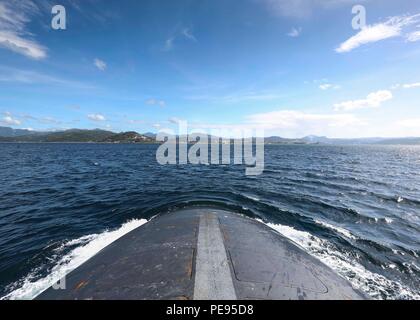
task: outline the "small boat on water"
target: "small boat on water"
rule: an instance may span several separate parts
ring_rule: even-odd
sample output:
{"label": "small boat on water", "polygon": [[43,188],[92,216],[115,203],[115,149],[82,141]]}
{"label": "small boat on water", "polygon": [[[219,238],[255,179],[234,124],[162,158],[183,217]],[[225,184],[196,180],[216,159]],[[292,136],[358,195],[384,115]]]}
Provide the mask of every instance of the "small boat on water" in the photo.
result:
{"label": "small boat on water", "polygon": [[62,300],[87,299],[91,300],[126,299],[158,300],[162,299],[189,300],[233,300],[256,299],[285,300],[355,300],[366,299],[364,294],[354,289],[347,281],[321,262],[308,254],[295,244],[262,223],[234,212],[207,207],[196,207],[160,215],[114,242],[99,252],[95,256],[67,275],[65,279],[65,289],[51,287],[39,295],[36,299],[43,300]]}

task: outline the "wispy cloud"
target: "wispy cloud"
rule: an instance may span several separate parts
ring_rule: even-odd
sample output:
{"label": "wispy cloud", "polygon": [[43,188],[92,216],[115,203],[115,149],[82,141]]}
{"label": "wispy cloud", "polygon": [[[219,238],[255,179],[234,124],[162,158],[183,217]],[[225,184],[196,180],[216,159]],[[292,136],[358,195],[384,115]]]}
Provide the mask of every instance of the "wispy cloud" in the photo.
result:
{"label": "wispy cloud", "polygon": [[333,86],[330,84],[322,84],[318,87],[322,90],[327,90],[331,88]]}
{"label": "wispy cloud", "polygon": [[163,100],[159,100],[152,98],[153,99],[149,99],[145,101],[146,104],[152,106],[157,106],[164,107],[166,106],[166,102]]}
{"label": "wispy cloud", "polygon": [[26,25],[30,22],[33,15],[39,13],[39,8],[32,0],[20,1],[13,0],[6,2],[0,2],[0,46],[4,48],[15,52],[36,60],[47,58],[47,49],[36,41],[31,33],[26,30]]}
{"label": "wispy cloud", "polygon": [[47,124],[62,124],[62,121],[56,119],[52,117],[40,117],[42,118],[38,118],[38,120],[40,123]]}
{"label": "wispy cloud", "polygon": [[222,103],[234,103],[250,101],[266,101],[275,100],[283,97],[283,95],[278,93],[274,91],[241,91],[223,95],[192,95],[185,98],[189,100],[204,101],[208,101]]}
{"label": "wispy cloud", "polygon": [[[70,6],[73,11],[77,11],[77,14],[86,21],[93,22],[97,25],[104,26],[108,25],[112,21],[119,20],[122,18],[117,10],[109,10],[108,6],[104,4],[107,2],[103,0],[66,0],[65,4]],[[59,2],[58,0],[54,2]]]}
{"label": "wispy cloud", "polygon": [[382,103],[392,99],[394,95],[390,91],[386,90],[381,90],[376,92],[370,93],[365,99],[353,100],[342,102],[334,105],[335,111],[347,111],[360,109],[371,108],[376,108],[380,107]]}
{"label": "wispy cloud", "polygon": [[391,90],[396,90],[401,88],[406,89],[410,89],[420,87],[420,82],[416,82],[418,83],[412,83],[402,84],[398,83],[391,86]]}
{"label": "wispy cloud", "polygon": [[14,68],[0,66],[0,82],[22,83],[25,84],[42,84],[57,85],[73,87],[78,88],[82,88],[91,89],[95,86],[76,81],[70,80],[57,77],[51,75],[30,70],[25,70]]}
{"label": "wispy cloud", "polygon": [[186,38],[193,41],[197,41],[196,37],[193,35],[192,30],[188,28],[184,28],[182,31],[182,35]]}
{"label": "wispy cloud", "polygon": [[3,113],[4,117],[0,119],[0,123],[10,125],[19,125],[29,122],[41,124],[43,125],[48,124],[60,125],[73,123],[75,121],[66,122],[59,120],[54,117],[50,116],[36,116],[31,114],[25,113],[13,112],[7,111]]}
{"label": "wispy cloud", "polygon": [[168,119],[168,122],[174,124],[178,125],[178,124],[184,120],[181,119],[176,117],[172,117]]}
{"label": "wispy cloud", "polygon": [[303,28],[292,28],[289,33],[286,34],[290,37],[299,37],[301,35],[302,29]]}
{"label": "wispy cloud", "polygon": [[408,89],[420,87],[420,82],[416,83],[414,83],[406,84],[402,85],[403,88]]}
{"label": "wispy cloud", "polygon": [[98,58],[95,58],[93,64],[94,62],[94,66],[98,69],[102,71],[105,71],[107,67],[107,63],[102,60]]}
{"label": "wispy cloud", "polygon": [[409,33],[406,37],[407,41],[411,42],[415,42],[420,40],[420,31],[417,31]]}
{"label": "wispy cloud", "polygon": [[98,122],[106,121],[106,117],[104,115],[100,114],[89,114],[87,117],[88,119],[93,121]]}
{"label": "wispy cloud", "polygon": [[319,89],[323,90],[326,91],[324,90],[335,89],[340,89],[340,86],[338,85],[333,84],[329,83],[326,83],[319,85]]}
{"label": "wispy cloud", "polygon": [[30,121],[34,121],[40,124],[48,124],[61,125],[66,123],[55,118],[50,116],[40,117],[35,116],[28,114],[21,114],[20,113],[19,118]]}
{"label": "wispy cloud", "polygon": [[16,118],[9,112],[4,112],[3,115],[5,115],[1,118],[0,119],[0,123],[4,125],[14,125],[18,126],[21,125],[22,122]]}
{"label": "wispy cloud", "polygon": [[131,119],[130,118],[127,122],[132,125],[144,124],[147,123],[143,120]]}
{"label": "wispy cloud", "polygon": [[173,43],[175,39],[174,37],[171,37],[165,40],[164,51],[168,51],[172,50],[173,46]]}
{"label": "wispy cloud", "polygon": [[26,39],[17,34],[13,32],[7,31],[0,31],[0,46],[33,59],[37,60],[45,58],[47,56],[46,52],[46,48],[40,45],[36,41]]}
{"label": "wispy cloud", "polygon": [[264,4],[270,12],[276,15],[281,16],[298,18],[302,18],[311,15],[313,11],[319,8],[326,9],[331,8],[345,4],[358,3],[365,1],[366,0],[255,0]]}
{"label": "wispy cloud", "polygon": [[180,37],[185,39],[191,41],[197,42],[197,39],[190,28],[183,28],[178,30],[172,35],[165,40],[163,51],[171,51],[174,47],[175,41]]}
{"label": "wispy cloud", "polygon": [[398,16],[392,17],[388,19],[384,22],[371,25],[367,26],[360,31],[355,35],[351,37],[347,40],[345,42],[341,43],[339,47],[335,49],[336,52],[341,53],[349,52],[361,46],[366,44],[373,43],[390,38],[403,36],[406,32],[405,33],[405,28],[416,23],[420,20],[420,13],[415,15],[407,16]]}

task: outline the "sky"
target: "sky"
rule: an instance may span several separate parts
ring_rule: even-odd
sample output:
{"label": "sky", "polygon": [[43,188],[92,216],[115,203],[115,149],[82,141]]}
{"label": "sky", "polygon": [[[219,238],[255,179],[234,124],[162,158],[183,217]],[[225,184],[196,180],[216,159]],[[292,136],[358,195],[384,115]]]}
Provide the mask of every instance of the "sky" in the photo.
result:
{"label": "sky", "polygon": [[[0,0],[0,126],[36,130],[59,130],[77,128],[146,132],[176,127],[180,120],[188,121],[190,128],[264,128],[266,136],[277,135],[288,138],[316,135],[334,138],[420,136],[420,0],[293,0],[141,0]],[[65,8],[66,28],[57,30],[52,27],[52,7],[58,4]],[[355,5],[363,6],[366,13],[366,23],[353,24],[356,15],[351,11]]]}

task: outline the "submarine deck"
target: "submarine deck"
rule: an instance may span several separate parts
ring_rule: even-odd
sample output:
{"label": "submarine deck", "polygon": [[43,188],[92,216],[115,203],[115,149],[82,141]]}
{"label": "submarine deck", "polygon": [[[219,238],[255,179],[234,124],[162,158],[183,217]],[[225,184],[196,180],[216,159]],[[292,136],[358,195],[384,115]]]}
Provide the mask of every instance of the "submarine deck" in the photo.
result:
{"label": "submarine deck", "polygon": [[43,300],[63,300],[86,299],[102,300],[135,299],[228,300],[263,299],[286,300],[292,299],[329,300],[354,300],[365,299],[364,295],[351,287],[348,282],[318,260],[304,252],[301,248],[260,222],[232,212],[210,208],[190,208],[159,216],[142,226],[132,231],[111,244],[65,277],[66,290],[50,288],[39,295],[36,299]]}

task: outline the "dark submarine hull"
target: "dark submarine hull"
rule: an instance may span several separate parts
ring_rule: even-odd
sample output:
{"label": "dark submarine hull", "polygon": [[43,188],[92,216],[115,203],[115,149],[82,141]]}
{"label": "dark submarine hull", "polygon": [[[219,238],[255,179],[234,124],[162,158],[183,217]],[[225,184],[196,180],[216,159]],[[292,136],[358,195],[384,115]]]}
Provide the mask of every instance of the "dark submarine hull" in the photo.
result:
{"label": "dark submarine hull", "polygon": [[167,300],[244,300],[249,299],[290,300],[356,300],[367,299],[362,293],[352,288],[347,281],[321,262],[308,254],[295,244],[262,223],[236,213],[212,208],[196,207],[161,215],[125,235],[102,250],[89,260],[66,276],[66,289],[49,288],[38,296],[37,300]]}

